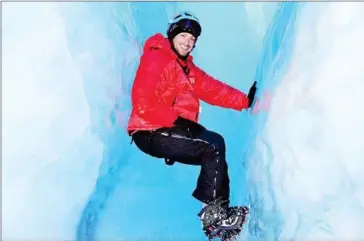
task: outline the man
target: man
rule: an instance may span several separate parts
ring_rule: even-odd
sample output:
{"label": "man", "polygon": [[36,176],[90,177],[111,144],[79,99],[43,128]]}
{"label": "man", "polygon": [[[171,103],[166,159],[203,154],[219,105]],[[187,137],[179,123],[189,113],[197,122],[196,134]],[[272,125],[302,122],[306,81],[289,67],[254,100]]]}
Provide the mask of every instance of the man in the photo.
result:
{"label": "man", "polygon": [[197,186],[192,195],[205,205],[199,214],[205,234],[211,238],[224,235],[226,239],[238,233],[248,211],[246,207],[229,207],[229,184],[228,167],[225,158],[225,145],[224,138],[220,135],[207,129],[198,123],[200,108],[200,100],[213,105],[240,111],[251,107],[256,92],[255,81],[248,95],[210,76],[194,64],[191,53],[201,32],[201,27],[198,19],[191,12],[181,12],[170,22],[167,32],[168,39],[159,33],[151,37],[146,41],[143,52],[132,89],[132,103],[133,107],[128,126],[128,132],[139,149],[153,157],[165,159],[167,164],[180,163],[201,166],[201,171],[197,181]]}

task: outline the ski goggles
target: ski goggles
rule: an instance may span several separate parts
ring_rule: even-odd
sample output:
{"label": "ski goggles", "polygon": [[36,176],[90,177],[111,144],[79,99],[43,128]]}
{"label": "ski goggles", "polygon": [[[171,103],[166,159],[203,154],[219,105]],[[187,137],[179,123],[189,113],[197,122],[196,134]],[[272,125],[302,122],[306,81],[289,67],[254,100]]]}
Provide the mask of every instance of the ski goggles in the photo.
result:
{"label": "ski goggles", "polygon": [[181,32],[186,32],[190,33],[196,37],[200,36],[201,32],[201,28],[199,24],[195,21],[190,19],[182,19],[176,23],[175,24],[179,27]]}

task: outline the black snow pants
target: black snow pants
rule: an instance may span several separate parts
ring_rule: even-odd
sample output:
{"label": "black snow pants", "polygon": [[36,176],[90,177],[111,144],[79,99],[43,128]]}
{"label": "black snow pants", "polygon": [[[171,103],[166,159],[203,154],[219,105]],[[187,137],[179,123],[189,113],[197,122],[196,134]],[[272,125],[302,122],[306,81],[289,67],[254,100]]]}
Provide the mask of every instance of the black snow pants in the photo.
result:
{"label": "black snow pants", "polygon": [[167,159],[184,164],[201,166],[201,170],[197,182],[197,186],[191,195],[198,200],[206,204],[215,199],[221,197],[226,201],[225,205],[229,204],[230,181],[228,174],[228,168],[225,155],[226,157],[225,143],[224,139],[220,134],[207,130],[197,136],[193,136],[189,131],[180,127],[174,127],[170,128],[163,128],[153,131],[138,131],[132,134],[132,138],[138,148],[145,153],[157,158]]}

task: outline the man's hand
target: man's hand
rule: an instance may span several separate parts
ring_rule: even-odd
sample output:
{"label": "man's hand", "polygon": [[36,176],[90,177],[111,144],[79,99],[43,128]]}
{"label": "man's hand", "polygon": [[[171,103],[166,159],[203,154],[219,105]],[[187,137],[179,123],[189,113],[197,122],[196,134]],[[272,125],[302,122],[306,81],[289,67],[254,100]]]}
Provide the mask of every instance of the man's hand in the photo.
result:
{"label": "man's hand", "polygon": [[249,109],[252,105],[254,101],[255,96],[257,88],[256,87],[256,82],[255,80],[249,91],[248,96],[249,102],[248,107]]}

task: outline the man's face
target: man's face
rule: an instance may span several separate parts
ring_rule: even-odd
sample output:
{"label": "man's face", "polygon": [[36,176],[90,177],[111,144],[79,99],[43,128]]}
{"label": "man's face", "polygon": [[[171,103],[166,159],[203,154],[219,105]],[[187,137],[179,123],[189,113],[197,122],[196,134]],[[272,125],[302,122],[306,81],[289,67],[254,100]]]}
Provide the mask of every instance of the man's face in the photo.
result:
{"label": "man's face", "polygon": [[182,32],[175,36],[174,40],[173,38],[173,43],[174,47],[178,53],[182,56],[187,56],[192,50],[194,46],[196,40],[194,36],[192,34],[184,32]]}

